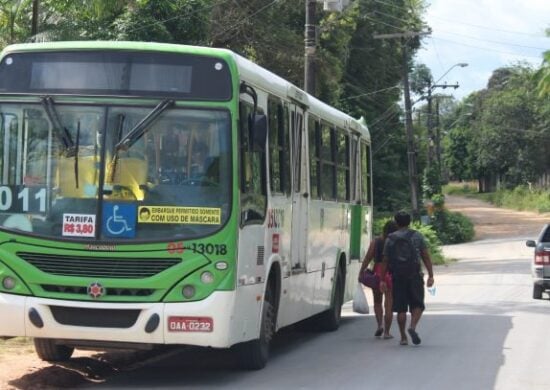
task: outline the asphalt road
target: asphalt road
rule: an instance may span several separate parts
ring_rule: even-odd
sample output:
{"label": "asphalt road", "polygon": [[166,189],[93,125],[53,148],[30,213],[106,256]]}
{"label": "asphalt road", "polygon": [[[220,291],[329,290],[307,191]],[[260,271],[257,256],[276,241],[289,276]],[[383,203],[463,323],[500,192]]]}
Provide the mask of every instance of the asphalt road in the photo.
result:
{"label": "asphalt road", "polygon": [[[360,316],[351,312],[349,304],[345,306],[341,328],[335,333],[312,333],[301,331],[285,331],[277,337],[268,366],[264,370],[253,372],[238,371],[229,352],[191,349],[173,351],[141,364],[132,370],[111,376],[106,382],[88,387],[103,389],[172,389],[195,388],[262,389],[478,389],[550,389],[550,377],[547,373],[550,360],[550,337],[546,334],[550,328],[550,304],[548,300],[534,301],[531,297],[530,263],[532,251],[524,245],[525,239],[535,237],[544,219],[531,213],[501,212],[482,203],[454,198],[447,201],[449,206],[473,217],[479,222],[478,240],[470,243],[444,247],[445,255],[458,260],[446,266],[437,267],[435,272],[436,294],[426,294],[427,309],[417,329],[422,339],[421,346],[398,346],[396,322],[392,330],[395,340],[379,340],[373,336],[376,327],[373,315]],[[366,290],[371,304],[370,291]]]}

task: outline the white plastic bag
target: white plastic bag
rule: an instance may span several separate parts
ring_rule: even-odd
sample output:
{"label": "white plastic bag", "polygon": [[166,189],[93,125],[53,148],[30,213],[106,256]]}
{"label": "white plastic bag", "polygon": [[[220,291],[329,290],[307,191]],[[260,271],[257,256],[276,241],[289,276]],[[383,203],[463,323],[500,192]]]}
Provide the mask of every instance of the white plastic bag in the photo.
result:
{"label": "white plastic bag", "polygon": [[356,289],[353,300],[353,304],[352,306],[353,310],[355,313],[364,314],[368,314],[369,312],[369,307],[362,285],[358,282]]}

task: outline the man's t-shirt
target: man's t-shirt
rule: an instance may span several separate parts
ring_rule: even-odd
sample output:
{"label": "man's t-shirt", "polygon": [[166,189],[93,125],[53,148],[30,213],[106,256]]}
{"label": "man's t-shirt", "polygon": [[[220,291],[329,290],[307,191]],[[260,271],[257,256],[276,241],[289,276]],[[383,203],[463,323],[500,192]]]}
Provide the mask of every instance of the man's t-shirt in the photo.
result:
{"label": "man's t-shirt", "polygon": [[[426,249],[427,247],[424,236],[419,232],[415,230],[410,229],[400,229],[390,234],[388,237],[401,237],[406,238],[410,231],[414,232],[410,237],[410,241],[411,241],[416,251],[417,256],[417,260],[421,265],[421,256],[422,250]],[[385,257],[388,256],[388,247],[393,244],[391,239],[387,239],[385,243],[383,254]]]}

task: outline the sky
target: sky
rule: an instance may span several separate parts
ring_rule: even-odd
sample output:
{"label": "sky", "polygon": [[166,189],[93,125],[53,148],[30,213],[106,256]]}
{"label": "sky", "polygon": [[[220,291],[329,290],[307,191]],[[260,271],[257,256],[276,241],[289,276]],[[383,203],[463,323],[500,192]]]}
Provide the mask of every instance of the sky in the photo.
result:
{"label": "sky", "polygon": [[[539,67],[542,62],[542,53],[550,48],[550,38],[545,35],[545,29],[550,27],[550,0],[427,0],[428,6],[424,18],[432,30],[432,34],[423,39],[423,46],[418,52],[415,59],[417,63],[423,63],[431,69],[432,75],[437,84],[453,84],[458,83],[460,87],[456,89],[438,89],[437,93],[453,95],[459,100],[471,93],[485,88],[488,80],[494,70],[498,68],[523,62]],[[458,63],[468,63],[467,67],[452,66]]]}

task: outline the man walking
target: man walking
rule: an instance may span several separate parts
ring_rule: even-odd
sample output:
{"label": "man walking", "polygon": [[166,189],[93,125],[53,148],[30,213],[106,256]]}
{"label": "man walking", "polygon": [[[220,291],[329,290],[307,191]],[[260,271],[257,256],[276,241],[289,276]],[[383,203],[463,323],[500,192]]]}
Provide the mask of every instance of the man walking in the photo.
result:
{"label": "man walking", "polygon": [[384,292],[387,288],[384,281],[388,267],[392,273],[393,283],[393,311],[398,313],[397,318],[401,336],[400,345],[408,345],[408,340],[406,331],[407,311],[411,312],[411,322],[407,331],[414,345],[421,344],[421,339],[415,330],[425,308],[424,301],[424,281],[420,263],[421,258],[428,273],[427,286],[431,287],[434,283],[432,263],[424,237],[420,232],[409,228],[411,218],[408,213],[401,211],[395,215],[394,219],[398,227],[397,231],[389,235],[384,247],[380,289]]}

